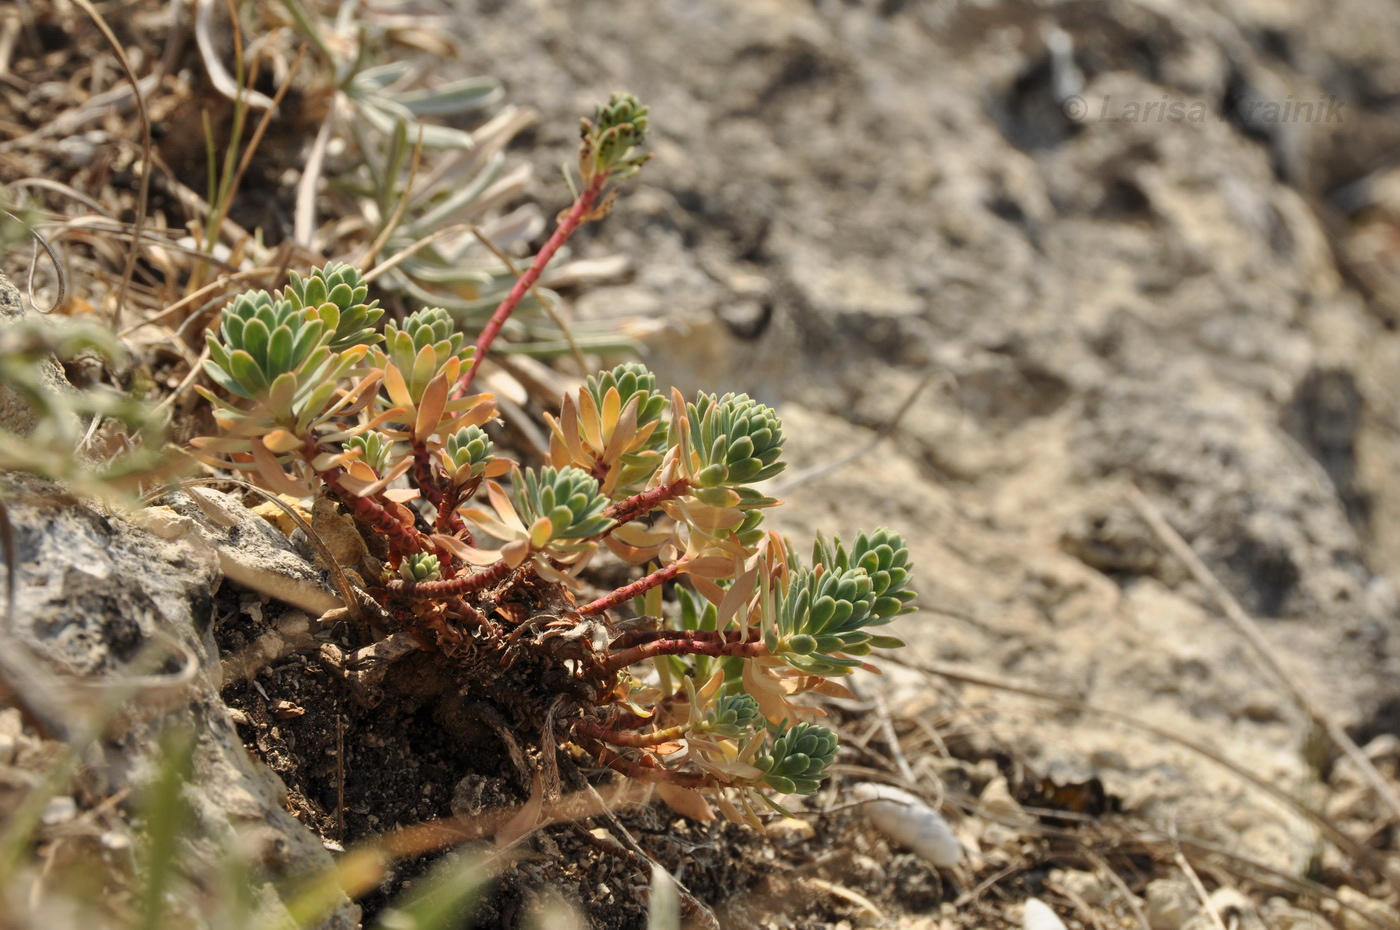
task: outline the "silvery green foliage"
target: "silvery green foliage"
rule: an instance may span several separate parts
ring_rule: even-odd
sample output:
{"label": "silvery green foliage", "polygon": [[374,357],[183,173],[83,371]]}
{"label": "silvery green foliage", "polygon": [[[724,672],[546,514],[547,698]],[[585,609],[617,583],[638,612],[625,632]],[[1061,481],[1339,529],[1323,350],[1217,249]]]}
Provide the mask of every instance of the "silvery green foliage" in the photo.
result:
{"label": "silvery green foliage", "polygon": [[327,322],[313,311],[296,307],[293,303],[260,290],[239,294],[223,311],[218,334],[208,333],[206,337],[210,357],[204,364],[205,371],[219,385],[235,395],[248,399],[257,399],[268,393],[274,381],[281,375],[299,372],[310,374],[330,360],[331,352],[326,344]]}
{"label": "silvery green foliage", "polygon": [[465,363],[474,354],[474,346],[464,345],[464,337],[446,310],[439,307],[427,307],[412,313],[400,323],[391,321],[386,324],[384,352],[388,359],[404,378],[409,394],[415,402],[421,401],[430,382],[451,358]]}
{"label": "silvery green foliage", "polygon": [[361,453],[360,460],[364,462],[378,473],[383,474],[394,443],[381,433],[371,430],[347,439],[342,445],[344,452],[358,449]]}
{"label": "silvery green foliage", "polygon": [[[600,410],[603,406],[604,398],[610,389],[617,388],[621,407],[625,407],[635,397],[638,403],[636,425],[640,427],[660,419],[668,405],[665,396],[658,391],[655,375],[639,362],[627,362],[619,365],[608,371],[588,376],[585,387]],[[659,430],[654,435],[658,444],[664,439],[665,433]]]}
{"label": "silvery green foliage", "polygon": [[401,576],[406,580],[418,582],[435,580],[440,577],[440,560],[435,554],[415,553],[410,555],[401,562],[399,568]]}
{"label": "silvery green foliage", "polygon": [[516,504],[527,527],[546,517],[553,527],[549,537],[555,540],[587,539],[605,531],[614,522],[602,514],[610,502],[599,490],[598,481],[580,469],[569,467],[557,470],[552,467],[524,471],[516,495]]}
{"label": "silvery green foliage", "polygon": [[754,401],[746,394],[728,393],[719,398],[701,393],[695,403],[687,405],[692,445],[701,462],[695,477],[695,485],[702,489],[742,485],[767,479],[779,474],[785,466],[779,459],[784,439],[780,419],[772,408]]}
{"label": "silvery green foliage", "polygon": [[411,314],[400,323],[392,321],[386,324],[385,337],[389,356],[400,369],[406,372],[413,370],[413,361],[423,348],[431,346],[441,360],[454,355],[464,361],[471,357],[473,350],[471,346],[464,347],[464,337],[446,310],[436,307],[422,308]]}
{"label": "silvery green foliage", "polygon": [[592,124],[584,123],[586,136],[591,134],[598,168],[609,170],[612,177],[620,180],[634,175],[651,155],[637,151],[648,133],[648,109],[631,94],[614,94],[607,103],[598,107]]}
{"label": "silvery green foliage", "polygon": [[758,757],[754,764],[764,771],[763,783],[780,793],[810,795],[818,790],[827,768],[835,758],[839,743],[836,734],[827,728],[803,722],[784,730],[763,755]]}
{"label": "silvery green foliage", "polygon": [[743,691],[731,693],[727,691],[716,698],[706,711],[705,724],[708,731],[722,737],[737,738],[747,735],[763,722],[762,715],[757,700]]}
{"label": "silvery green foliage", "polygon": [[868,534],[860,532],[848,552],[838,537],[829,542],[819,535],[814,547],[813,562],[825,566],[830,570],[863,569],[871,580],[874,599],[870,613],[879,621],[885,622],[901,614],[912,612],[915,594],[906,587],[910,573],[910,560],[907,546],[900,535],[884,527],[880,527]]}
{"label": "silvery green foliage", "polygon": [[475,425],[469,425],[453,433],[448,437],[444,446],[444,455],[451,473],[452,481],[456,484],[463,484],[482,475],[492,459],[493,445],[492,441],[483,429]]}
{"label": "silvery green foliage", "polygon": [[358,270],[346,264],[333,262],[323,268],[313,269],[309,278],[303,279],[294,271],[289,272],[289,283],[282,296],[296,309],[317,309],[332,329],[328,343],[331,350],[337,352],[358,345],[376,345],[382,338],[375,326],[384,314],[377,301],[366,303],[368,288]]}

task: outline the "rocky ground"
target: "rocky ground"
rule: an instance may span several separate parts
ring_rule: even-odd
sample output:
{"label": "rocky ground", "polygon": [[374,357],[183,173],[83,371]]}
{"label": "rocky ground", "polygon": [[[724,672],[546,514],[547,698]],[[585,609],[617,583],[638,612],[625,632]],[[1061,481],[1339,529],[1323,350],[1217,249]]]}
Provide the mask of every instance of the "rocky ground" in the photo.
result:
{"label": "rocky ground", "polygon": [[[918,655],[1123,712],[1208,746],[1272,783],[1314,799],[1327,792],[1328,767],[1311,754],[1307,718],[1128,503],[1127,488],[1139,486],[1262,627],[1292,675],[1361,742],[1388,758],[1396,728],[1396,377],[1393,156],[1400,133],[1400,70],[1391,51],[1400,37],[1400,8],[1384,2],[1261,4],[1169,2],[571,4],[548,10],[466,3],[463,29],[476,64],[544,113],[536,143],[541,178],[569,144],[564,116],[607,89],[628,86],[653,104],[658,158],[587,249],[633,256],[635,279],[580,296],[579,314],[665,320],[648,361],[682,384],[747,390],[782,406],[798,467],[871,446],[861,461],[786,491],[782,518],[797,536],[885,520],[912,536],[930,609],[904,626]],[[1297,875],[1319,854],[1316,833],[1198,755],[1100,719],[973,688],[963,697],[988,709],[1000,736],[1049,771],[1071,779],[1097,775],[1136,812],[1183,831],[1231,843]],[[891,676],[895,704],[919,701],[927,683]],[[875,440],[905,399],[933,376],[889,439]],[[1267,105],[1325,101],[1306,117]],[[1348,813],[1381,826],[1381,808]]]}
{"label": "rocky ground", "polygon": [[[917,561],[924,612],[902,622],[910,660],[954,675],[893,667],[838,719],[855,739],[845,782],[873,767],[900,774],[881,717],[898,733],[914,787],[943,806],[969,854],[955,869],[936,872],[840,809],[755,847],[730,835],[689,836],[655,855],[699,862],[703,895],[732,927],[835,927],[878,922],[874,912],[831,888],[853,891],[893,927],[1017,926],[1027,896],[1044,897],[1071,927],[1212,927],[1180,862],[1198,862],[1217,917],[1251,927],[1394,926],[1394,912],[1347,910],[1365,895],[1396,901],[1365,856],[1340,850],[1281,794],[1323,814],[1393,863],[1395,818],[1291,697],[1294,683],[1359,742],[1393,787],[1400,760],[1400,334],[1400,189],[1394,169],[1400,126],[1400,8],[1386,0],[1071,2],[646,2],[545,4],[464,3],[437,23],[461,39],[465,71],[500,76],[510,99],[542,113],[517,157],[533,162],[546,215],[566,198],[556,170],[574,146],[572,121],[608,91],[627,87],[651,103],[656,156],[610,217],[575,239],[576,256],[629,256],[635,272],[618,283],[569,292],[568,312],[643,335],[652,367],[682,388],[746,390],[779,407],[791,437],[777,520],[798,539],[886,523],[906,534]],[[279,724],[264,713],[310,679],[278,673],[283,694],[235,688],[242,740],[280,770],[295,806],[313,795]],[[1132,503],[1138,487],[1259,625],[1290,679],[1281,682]],[[638,879],[600,866],[567,875],[598,927],[640,921]],[[403,808],[427,816],[453,810],[454,771],[424,775],[436,788]],[[301,819],[327,836],[326,805],[306,804]],[[225,593],[218,617],[236,617],[247,595]],[[818,469],[857,449],[867,454],[837,470]],[[515,912],[497,903],[490,918],[507,927]],[[640,821],[640,834],[664,836],[667,825]],[[1058,703],[1009,691],[1002,684],[1059,697]],[[1306,119],[1283,104],[1318,103]]]}

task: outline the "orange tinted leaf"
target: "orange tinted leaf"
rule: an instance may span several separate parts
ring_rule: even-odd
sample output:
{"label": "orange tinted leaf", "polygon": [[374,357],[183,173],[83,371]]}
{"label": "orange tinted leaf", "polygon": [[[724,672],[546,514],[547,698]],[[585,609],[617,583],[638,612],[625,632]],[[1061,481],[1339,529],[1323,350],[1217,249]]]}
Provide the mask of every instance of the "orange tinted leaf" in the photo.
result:
{"label": "orange tinted leaf", "polygon": [[669,755],[680,751],[685,747],[684,743],[675,741],[670,741],[658,744],[647,747],[649,751],[657,755]]}
{"label": "orange tinted leaf", "polygon": [[501,552],[502,557],[512,569],[519,567],[529,555],[530,551],[529,543],[524,540],[518,540],[508,543],[502,547]]}
{"label": "orange tinted leaf", "polygon": [[657,793],[664,802],[675,811],[691,819],[701,821],[711,821],[716,820],[715,814],[705,797],[697,790],[664,783],[656,785]]}
{"label": "orange tinted leaf", "polygon": [[454,537],[441,534],[435,534],[430,537],[435,544],[451,553],[457,558],[470,565],[483,566],[494,564],[502,560],[499,551],[475,548]]}
{"label": "orange tinted leaf", "polygon": [[483,475],[488,478],[497,477],[509,473],[517,464],[509,459],[501,458],[494,458],[486,467],[483,471]]}
{"label": "orange tinted leaf", "polygon": [[690,559],[682,563],[679,570],[684,573],[719,580],[731,577],[734,573],[735,565],[734,560],[723,556],[705,556]]}
{"label": "orange tinted leaf", "polygon": [[837,698],[854,700],[857,696],[849,689],[834,681],[818,678],[815,683],[809,686],[810,690],[823,695]]}
{"label": "orange tinted leaf", "polygon": [[445,375],[440,374],[429,382],[424,392],[423,398],[419,405],[414,430],[414,438],[420,442],[424,441],[437,430],[446,406],[451,384]]}
{"label": "orange tinted leaf", "polygon": [[415,406],[402,373],[398,369],[395,365],[390,364],[386,368],[384,374],[384,384],[392,402],[397,406],[411,411]]}
{"label": "orange tinted leaf", "polygon": [[252,457],[257,469],[257,473],[269,489],[277,493],[300,497],[306,495],[306,489],[287,475],[274,455],[257,437],[251,440]]}
{"label": "orange tinted leaf", "polygon": [[264,445],[271,451],[278,454],[290,452],[302,446],[301,440],[288,430],[282,429],[270,431],[263,439]]}

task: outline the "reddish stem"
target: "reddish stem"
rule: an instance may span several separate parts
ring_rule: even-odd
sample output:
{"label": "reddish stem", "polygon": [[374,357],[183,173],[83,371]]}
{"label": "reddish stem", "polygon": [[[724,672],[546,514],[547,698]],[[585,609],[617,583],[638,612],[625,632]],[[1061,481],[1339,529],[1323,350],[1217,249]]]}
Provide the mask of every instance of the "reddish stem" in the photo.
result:
{"label": "reddish stem", "polygon": [[646,515],[662,503],[681,496],[690,490],[691,486],[688,478],[679,478],[672,482],[637,494],[616,503],[605,510],[604,515],[616,521],[617,525],[625,524]]}
{"label": "reddish stem", "polygon": [[370,498],[358,496],[341,485],[338,479],[343,472],[338,468],[318,473],[337,499],[349,509],[353,517],[361,522],[369,525],[386,537],[393,552],[400,557],[419,552],[438,552],[437,548],[414,527],[402,522],[378,502]]}
{"label": "reddish stem", "polygon": [[432,467],[431,456],[426,444],[415,439],[411,444],[414,463],[413,467],[415,481],[423,495],[434,507],[440,509],[444,498],[444,486]]}
{"label": "reddish stem", "polygon": [[646,748],[677,740],[683,737],[687,728],[682,725],[652,731],[648,733],[628,733],[615,731],[588,719],[579,719],[573,724],[575,731],[612,745],[629,748]]}
{"label": "reddish stem", "polygon": [[769,655],[767,648],[761,640],[752,642],[705,642],[688,636],[684,639],[654,641],[609,654],[602,664],[604,671],[615,672],[642,661],[664,655],[704,655],[714,657],[731,657],[754,658]]}
{"label": "reddish stem", "polygon": [[467,394],[480,364],[511,314],[538,279],[554,255],[583,222],[592,209],[608,178],[608,172],[600,169],[592,178],[536,256],[528,270],[517,279],[511,290],[498,306],[477,340],[475,353],[469,368],[459,379],[450,398],[457,399]]}
{"label": "reddish stem", "polygon": [[685,561],[679,561],[647,575],[640,579],[591,602],[578,610],[578,614],[586,616],[600,613],[642,594],[649,590],[674,578],[685,565]]}
{"label": "reddish stem", "polygon": [[481,571],[446,580],[438,581],[413,582],[400,579],[391,580],[386,586],[390,592],[412,598],[436,598],[448,595],[459,595],[478,591],[505,578],[511,571],[510,565],[503,560]]}

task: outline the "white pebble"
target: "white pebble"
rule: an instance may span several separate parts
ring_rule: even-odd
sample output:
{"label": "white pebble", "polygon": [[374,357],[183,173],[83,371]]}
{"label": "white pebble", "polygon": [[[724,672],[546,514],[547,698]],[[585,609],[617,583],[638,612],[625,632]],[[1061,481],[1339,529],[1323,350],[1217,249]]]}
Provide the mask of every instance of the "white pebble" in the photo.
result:
{"label": "white pebble", "polygon": [[1037,898],[1029,898],[1024,905],[1023,922],[1023,930],[1067,930],[1066,926],[1050,907]]}
{"label": "white pebble", "polygon": [[861,806],[874,826],[889,839],[901,844],[935,867],[952,868],[960,861],[963,851],[962,846],[943,817],[916,796],[891,786],[862,782],[852,788],[853,797],[865,803]]}

